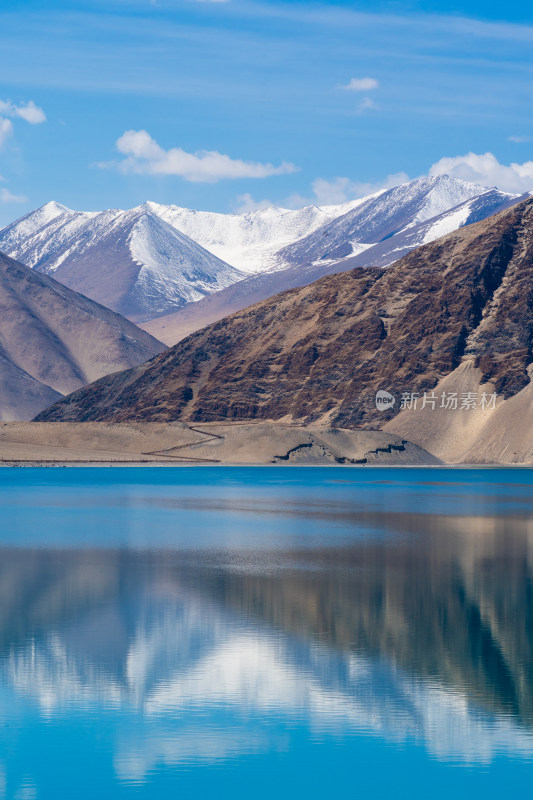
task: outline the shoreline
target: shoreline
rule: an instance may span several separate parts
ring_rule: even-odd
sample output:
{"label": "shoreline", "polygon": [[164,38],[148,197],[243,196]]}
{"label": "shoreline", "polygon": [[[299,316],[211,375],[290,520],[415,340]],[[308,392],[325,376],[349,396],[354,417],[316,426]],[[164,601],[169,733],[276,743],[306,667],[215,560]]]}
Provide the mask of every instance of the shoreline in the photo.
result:
{"label": "shoreline", "polygon": [[379,430],[343,429],[325,425],[305,426],[271,422],[191,424],[178,421],[173,423],[5,423],[0,426],[0,465],[60,466],[91,465],[185,466],[200,465],[293,465],[438,464],[441,460],[426,450],[395,434]]}
{"label": "shoreline", "polygon": [[300,425],[276,422],[243,422],[192,424],[177,421],[172,423],[35,423],[0,423],[0,466],[15,468],[90,467],[265,466],[471,466],[475,468],[533,467],[525,453],[514,452],[499,459],[497,453],[470,453],[475,461],[431,452],[407,437],[386,430],[334,428],[328,425]]}
{"label": "shoreline", "polygon": [[533,464],[529,463],[506,464],[500,463],[403,464],[385,463],[362,464],[302,463],[274,463],[270,462],[258,463],[219,463],[191,461],[173,462],[141,461],[137,460],[127,461],[40,461],[30,460],[24,461],[18,460],[8,461],[3,459],[0,463],[0,469],[17,469],[108,468],[227,468],[270,468],[351,469],[429,469],[533,469]]}

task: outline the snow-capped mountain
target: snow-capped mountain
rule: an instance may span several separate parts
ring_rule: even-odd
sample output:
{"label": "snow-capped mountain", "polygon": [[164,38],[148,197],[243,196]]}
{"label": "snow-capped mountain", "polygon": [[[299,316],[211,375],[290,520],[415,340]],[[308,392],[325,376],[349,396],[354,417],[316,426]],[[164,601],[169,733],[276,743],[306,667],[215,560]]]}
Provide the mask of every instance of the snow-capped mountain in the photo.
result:
{"label": "snow-capped mountain", "polygon": [[[429,243],[463,226],[479,221],[518,202],[523,197],[507,194],[492,188],[426,221],[406,227],[376,243],[351,243],[345,237],[343,246],[337,245],[337,252],[352,251],[351,256],[340,258],[327,256],[326,233],[322,230],[284,250],[284,257],[296,258],[297,251],[302,261],[281,270],[252,275],[240,282],[205,298],[192,306],[187,306],[176,312],[151,321],[144,325],[145,329],[167,344],[172,345],[191,333],[222,318],[283,291],[306,285],[326,275],[349,270],[358,267],[388,267],[419,246]],[[305,262],[321,251],[323,247],[324,256],[314,261]],[[337,225],[338,241],[344,241]],[[322,244],[319,235],[322,231],[323,235]],[[348,218],[347,229],[352,224]],[[333,228],[334,222],[325,228]]]}
{"label": "snow-capped mountain", "polygon": [[[486,215],[494,213],[493,209],[514,196],[444,175],[419,179],[393,188],[376,196],[366,199],[363,203],[279,252],[278,259],[288,265],[310,264],[322,260],[338,261],[351,255],[358,255],[376,244],[393,238],[430,220],[435,220],[435,238],[467,223],[470,213],[468,208],[461,209],[457,214],[449,216],[450,211],[476,198],[482,197],[489,192],[493,193],[491,208]],[[447,220],[439,233],[438,221],[444,214]],[[433,239],[428,238],[417,242],[421,244]]]}
{"label": "snow-capped mountain", "polygon": [[[488,190],[484,187],[445,175],[417,180],[343,204],[318,207],[310,206],[295,210],[274,207],[251,212],[241,215],[193,211],[175,206],[164,206],[149,202],[144,206],[220,258],[247,273],[260,273],[284,269],[294,264],[309,263],[327,256],[337,260],[363,251],[373,244],[441,214],[468,200],[485,194]],[[504,193],[500,193],[502,197],[510,197]]]}
{"label": "snow-capped mountain", "polygon": [[[215,319],[287,288],[303,285],[323,275],[356,266],[386,266],[415,248],[459,227],[481,219],[518,200],[516,196],[445,176],[420,179],[339,206],[311,206],[296,210],[269,208],[240,215],[197,211],[149,202],[128,211],[76,212],[52,201],[0,231],[0,250],[27,265],[52,275],[72,288],[138,322],[178,312],[197,300],[200,323],[214,319],[201,308],[213,302],[220,310]],[[218,301],[219,293],[232,299]]]}
{"label": "snow-capped mountain", "polygon": [[285,267],[287,263],[278,256],[278,251],[287,246],[321,228],[332,220],[364,203],[365,199],[334,206],[310,206],[294,210],[277,207],[272,207],[243,214],[225,214],[190,210],[173,205],[165,206],[151,202],[145,203],[146,207],[177,229],[220,258],[247,273],[257,273]]}
{"label": "snow-capped mountain", "polygon": [[517,203],[523,196],[508,195],[492,188],[481,195],[472,198],[426,221],[413,226],[408,226],[402,231],[371,246],[360,254],[355,247],[355,254],[338,262],[331,262],[325,271],[320,271],[320,261],[308,268],[311,273],[318,269],[321,275],[330,272],[343,271],[358,266],[376,266],[385,267],[389,266],[417,247],[427,244],[465,226],[482,220]]}
{"label": "snow-capped mountain", "polygon": [[0,233],[0,249],[39,271],[50,274],[69,287],[135,320],[149,319],[176,309],[226,287],[244,277],[242,273],[203,248],[143,206],[128,211],[110,210],[98,213],[73,211],[55,203],[50,203],[9,226]]}

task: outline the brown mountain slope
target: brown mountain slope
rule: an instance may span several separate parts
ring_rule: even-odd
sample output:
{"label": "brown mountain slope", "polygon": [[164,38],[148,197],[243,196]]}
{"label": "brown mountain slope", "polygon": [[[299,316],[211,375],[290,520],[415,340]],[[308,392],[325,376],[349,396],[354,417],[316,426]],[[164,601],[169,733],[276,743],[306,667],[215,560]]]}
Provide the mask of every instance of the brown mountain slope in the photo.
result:
{"label": "brown mountain slope", "polygon": [[[387,267],[425,242],[433,241],[436,237],[454,229],[459,216],[463,219],[463,225],[469,225],[514,205],[527,197],[506,197],[493,188],[474,200],[469,200],[428,220],[409,226],[408,221],[416,218],[415,206],[399,206],[391,218],[391,209],[381,205],[383,198],[378,198],[331,222],[327,226],[282,250],[283,256],[293,266],[273,272],[255,274],[171,313],[140,323],[143,329],[170,346],[196,331],[225,317],[286,290],[305,286],[327,275],[349,271],[357,267]],[[352,251],[351,239],[365,244],[365,250],[341,259],[340,253]],[[370,215],[361,229],[360,222],[368,211]],[[326,251],[330,246],[333,251],[328,255]],[[384,195],[394,195],[394,189]],[[380,214],[376,206],[381,206]]]}
{"label": "brown mountain slope", "polygon": [[284,292],[199,331],[142,367],[103,379],[57,403],[38,417],[42,420],[172,420],[207,421],[237,419],[279,419],[309,422],[317,420],[344,427],[380,425],[398,413],[399,403],[385,413],[375,407],[375,392],[381,388],[395,394],[428,391],[467,360],[476,370],[480,381],[504,397],[515,395],[529,383],[528,366],[533,360],[533,200],[529,200],[414,251],[387,270],[362,269],[323,278],[309,286]]}
{"label": "brown mountain slope", "polygon": [[49,277],[38,273],[0,253],[0,419],[5,421],[30,419],[39,411],[60,397],[104,375],[142,363],[165,349],[164,345],[119,315],[71,290]]}

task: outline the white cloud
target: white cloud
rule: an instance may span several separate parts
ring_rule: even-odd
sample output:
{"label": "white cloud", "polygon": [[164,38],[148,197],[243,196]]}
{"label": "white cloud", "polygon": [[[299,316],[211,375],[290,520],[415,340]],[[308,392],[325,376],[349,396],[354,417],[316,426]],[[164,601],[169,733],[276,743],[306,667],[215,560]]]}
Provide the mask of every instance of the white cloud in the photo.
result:
{"label": "white cloud", "polygon": [[508,141],[521,144],[522,143],[527,143],[532,141],[532,137],[531,136],[523,135],[513,135],[508,137]]}
{"label": "white cloud", "polygon": [[338,204],[370,195],[396,186],[409,180],[409,176],[404,171],[387,176],[384,180],[377,182],[364,182],[354,181],[346,177],[338,177],[332,180],[317,178],[312,184],[313,191],[315,196],[315,203],[321,205]]}
{"label": "white cloud", "polygon": [[241,214],[249,213],[249,212],[261,210],[275,206],[275,203],[267,199],[256,201],[250,193],[245,193],[237,197],[237,202],[235,208],[236,213]]}
{"label": "white cloud", "polygon": [[39,107],[32,101],[22,105],[16,105],[10,101],[4,101],[0,100],[0,114],[10,117],[19,117],[31,124],[39,124],[46,121],[46,116],[42,108]]}
{"label": "white cloud", "polygon": [[471,152],[461,156],[442,158],[430,168],[429,175],[449,174],[449,175],[486,186],[496,186],[505,191],[519,194],[533,190],[533,161],[528,161],[521,164],[515,163],[508,165],[501,164],[492,153],[476,154]]}
{"label": "white cloud", "polygon": [[36,124],[40,124],[46,121],[46,116],[42,108],[36,106],[34,102],[32,100],[24,106],[21,106],[16,109],[16,115],[32,125]]}
{"label": "white cloud", "polygon": [[[32,125],[39,124],[45,121],[46,117],[43,110],[37,106],[33,101],[20,105],[16,105],[9,100],[0,100],[0,149],[1,151],[13,133],[13,124],[10,118],[20,118]],[[27,201],[26,196],[14,194],[5,188],[0,188],[0,204],[22,203]],[[5,180],[0,175],[0,181]]]}
{"label": "white cloud", "polygon": [[11,121],[7,119],[0,117],[0,148],[1,150],[11,135],[13,131],[13,127]]}
{"label": "white cloud", "polygon": [[222,3],[229,2],[229,0],[195,0],[198,2],[207,2]]}
{"label": "white cloud", "polygon": [[[492,153],[479,154],[470,153],[451,158],[444,157],[430,167],[428,176],[446,174],[485,186],[495,186],[504,191],[519,194],[533,191],[533,161],[528,161],[521,164],[515,163],[508,165],[501,164]],[[296,193],[292,194],[278,205],[268,200],[256,200],[249,194],[240,195],[237,199],[239,204],[237,210],[241,213],[279,205],[286,208],[300,208],[310,205],[336,205],[372,195],[407,182],[411,179],[404,171],[388,175],[384,180],[373,182],[356,181],[346,177],[336,177],[332,179],[316,178],[312,183],[312,195],[306,196]]]}
{"label": "white cloud", "polygon": [[342,88],[348,91],[353,91],[357,92],[374,90],[379,87],[379,83],[377,79],[368,77],[362,78],[352,78],[347,85],[343,86]]}
{"label": "white cloud", "polygon": [[1,150],[13,132],[13,124],[9,118],[20,118],[31,124],[38,124],[47,120],[43,110],[37,106],[31,101],[23,105],[16,105],[10,101],[0,100],[0,148]]}
{"label": "white cloud", "polygon": [[250,211],[259,210],[275,206],[293,209],[297,209],[312,205],[324,206],[340,204],[371,195],[409,181],[409,177],[404,171],[387,176],[384,180],[377,182],[362,182],[354,181],[347,177],[337,177],[331,180],[320,178],[315,179],[312,184],[313,195],[308,197],[294,192],[281,203],[274,203],[269,200],[255,200],[251,194],[240,195],[237,199],[238,203],[236,209],[238,213],[246,213]]}
{"label": "white cloud", "polygon": [[27,198],[22,195],[16,195],[9,192],[5,187],[0,190],[0,202],[4,204],[13,203],[19,203],[26,202]]}
{"label": "white cloud", "polygon": [[[285,162],[278,166],[267,163],[249,162],[236,159],[216,151],[200,151],[189,153],[180,148],[165,150],[144,130],[137,131],[131,130],[125,132],[116,142],[117,150],[127,157],[117,165],[121,171],[159,175],[174,175],[179,176],[190,182],[199,182],[214,183],[222,179],[261,178],[277,175],[290,174],[296,171],[296,166]],[[101,163],[100,166],[110,166]]]}

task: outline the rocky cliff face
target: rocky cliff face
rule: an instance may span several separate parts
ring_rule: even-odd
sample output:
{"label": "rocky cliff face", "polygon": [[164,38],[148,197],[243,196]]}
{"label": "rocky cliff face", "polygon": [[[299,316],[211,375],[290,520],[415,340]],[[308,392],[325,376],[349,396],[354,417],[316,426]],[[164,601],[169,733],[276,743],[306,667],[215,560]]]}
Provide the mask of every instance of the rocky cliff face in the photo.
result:
{"label": "rocky cliff face", "polygon": [[199,331],[145,365],[99,381],[61,401],[39,416],[40,420],[174,420],[283,419],[309,422],[319,420],[343,427],[378,426],[398,414],[398,403],[386,412],[375,407],[375,394],[380,389],[394,394],[429,391],[467,359],[480,371],[482,382],[507,399],[529,384],[528,367],[533,360],[533,200],[528,200],[493,217],[450,234],[407,255],[389,269],[359,269],[323,278],[309,286],[284,292]]}

